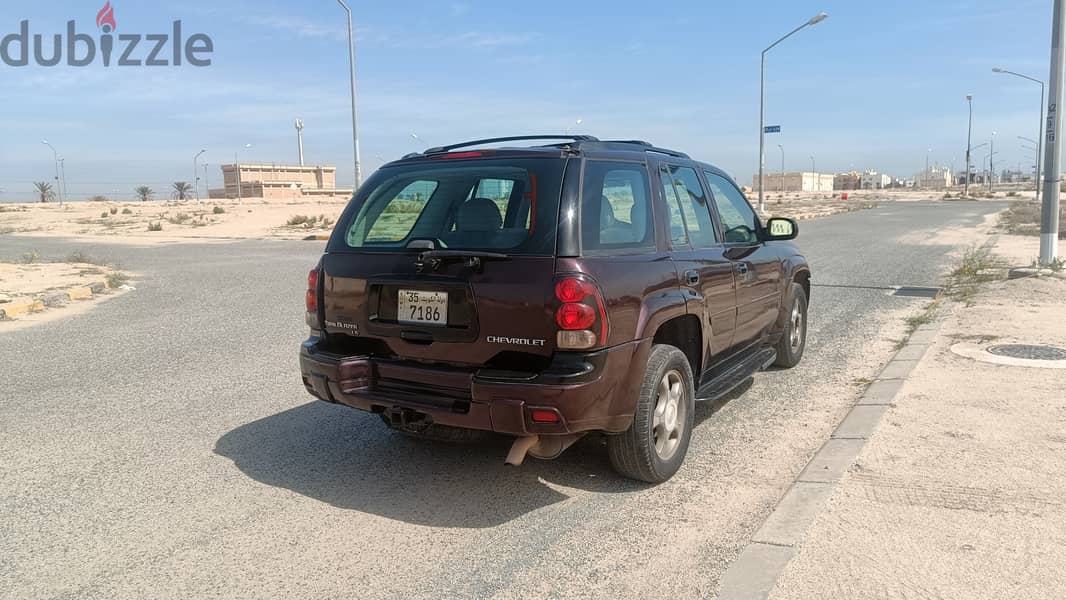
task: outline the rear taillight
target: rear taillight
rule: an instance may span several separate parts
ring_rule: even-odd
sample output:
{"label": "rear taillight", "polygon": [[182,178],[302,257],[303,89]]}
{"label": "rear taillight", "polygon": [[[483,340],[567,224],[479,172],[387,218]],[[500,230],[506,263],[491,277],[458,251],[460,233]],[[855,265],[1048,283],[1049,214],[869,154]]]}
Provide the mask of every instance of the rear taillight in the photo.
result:
{"label": "rear taillight", "polygon": [[583,276],[566,276],[557,280],[555,287],[555,297],[559,304],[556,310],[556,323],[560,329],[557,333],[557,348],[565,350],[585,350],[604,345],[608,337],[609,327],[603,295],[596,284]]}
{"label": "rear taillight", "polygon": [[306,316],[307,324],[314,329],[320,328],[318,317],[318,300],[319,278],[319,269],[315,268],[308,273],[307,288],[305,296]]}

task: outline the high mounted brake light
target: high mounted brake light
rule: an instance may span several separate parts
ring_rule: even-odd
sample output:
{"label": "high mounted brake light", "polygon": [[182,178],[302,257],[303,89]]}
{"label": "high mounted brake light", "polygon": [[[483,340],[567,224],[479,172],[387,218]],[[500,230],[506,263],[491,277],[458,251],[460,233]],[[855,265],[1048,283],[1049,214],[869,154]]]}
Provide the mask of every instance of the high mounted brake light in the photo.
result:
{"label": "high mounted brake light", "polygon": [[486,155],[489,152],[481,151],[468,151],[466,152],[457,152],[445,153],[430,155],[430,158],[437,159],[453,159],[474,158]]}

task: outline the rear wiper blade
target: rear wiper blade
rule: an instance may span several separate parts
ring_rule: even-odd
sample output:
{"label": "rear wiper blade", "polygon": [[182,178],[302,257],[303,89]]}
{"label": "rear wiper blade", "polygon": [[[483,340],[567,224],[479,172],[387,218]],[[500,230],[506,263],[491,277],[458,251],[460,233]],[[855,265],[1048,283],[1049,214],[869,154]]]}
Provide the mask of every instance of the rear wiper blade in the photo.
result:
{"label": "rear wiper blade", "polygon": [[418,271],[422,272],[427,266],[431,270],[435,270],[442,264],[446,262],[461,260],[465,262],[466,266],[479,271],[484,261],[510,261],[512,257],[506,254],[483,251],[467,250],[429,250],[419,254],[415,263]]}

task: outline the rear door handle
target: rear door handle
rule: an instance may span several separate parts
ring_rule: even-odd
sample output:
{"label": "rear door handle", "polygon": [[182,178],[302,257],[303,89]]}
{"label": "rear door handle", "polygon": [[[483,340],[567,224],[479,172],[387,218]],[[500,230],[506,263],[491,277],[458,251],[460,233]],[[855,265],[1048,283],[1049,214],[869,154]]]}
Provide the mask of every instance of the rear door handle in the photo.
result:
{"label": "rear door handle", "polygon": [[699,275],[697,271],[693,270],[689,270],[685,272],[685,278],[688,284],[695,285],[699,283]]}
{"label": "rear door handle", "polygon": [[738,274],[745,275],[748,273],[749,269],[746,263],[735,263],[735,269]]}

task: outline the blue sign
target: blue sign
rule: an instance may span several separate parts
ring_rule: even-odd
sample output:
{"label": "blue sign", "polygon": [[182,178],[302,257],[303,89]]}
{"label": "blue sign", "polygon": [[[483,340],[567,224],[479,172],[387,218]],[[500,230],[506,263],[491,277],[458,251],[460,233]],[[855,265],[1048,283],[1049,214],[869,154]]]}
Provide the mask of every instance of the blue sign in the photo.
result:
{"label": "blue sign", "polygon": [[765,126],[764,130],[766,134],[767,133],[780,133],[781,129],[781,126],[777,125],[773,125],[771,126]]}

